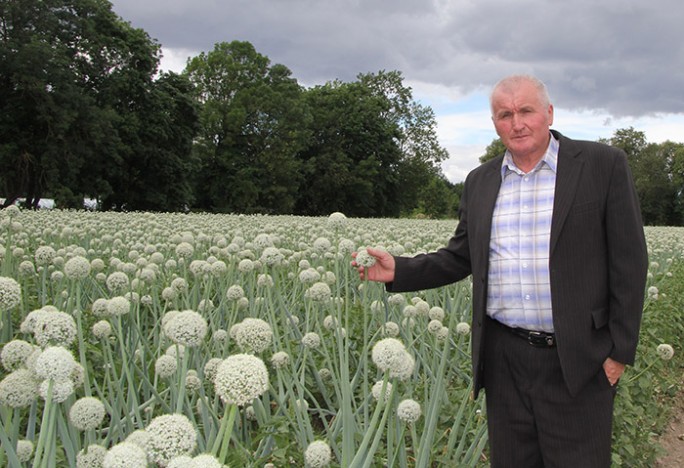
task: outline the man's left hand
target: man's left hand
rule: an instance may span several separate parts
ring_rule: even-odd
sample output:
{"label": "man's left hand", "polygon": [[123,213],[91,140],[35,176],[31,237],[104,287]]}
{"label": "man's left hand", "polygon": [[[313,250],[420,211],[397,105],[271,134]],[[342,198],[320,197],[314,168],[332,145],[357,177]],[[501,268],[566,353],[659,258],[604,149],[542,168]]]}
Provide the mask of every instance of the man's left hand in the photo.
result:
{"label": "man's left hand", "polygon": [[625,369],[625,365],[610,358],[607,358],[603,364],[603,368],[609,381],[611,385],[615,385],[622,375]]}

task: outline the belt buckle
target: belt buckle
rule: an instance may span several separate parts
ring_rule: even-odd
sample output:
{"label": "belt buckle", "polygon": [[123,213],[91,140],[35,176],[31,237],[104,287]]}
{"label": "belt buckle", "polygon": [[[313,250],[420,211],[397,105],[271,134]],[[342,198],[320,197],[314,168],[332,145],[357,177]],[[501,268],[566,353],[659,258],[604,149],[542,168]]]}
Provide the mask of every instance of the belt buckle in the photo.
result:
{"label": "belt buckle", "polygon": [[542,332],[536,331],[530,331],[528,335],[528,343],[533,346],[541,346],[554,347],[554,336]]}

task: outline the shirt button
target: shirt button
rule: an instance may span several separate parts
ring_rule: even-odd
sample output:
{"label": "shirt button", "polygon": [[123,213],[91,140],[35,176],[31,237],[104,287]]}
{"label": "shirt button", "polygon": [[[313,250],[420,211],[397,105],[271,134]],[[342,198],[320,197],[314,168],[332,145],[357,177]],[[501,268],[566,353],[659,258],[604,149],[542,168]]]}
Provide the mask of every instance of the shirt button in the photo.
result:
{"label": "shirt button", "polygon": [[523,268],[528,268],[528,263],[524,263],[522,264]]}
{"label": "shirt button", "polygon": [[529,295],[525,295],[525,300],[530,300],[531,296]]}

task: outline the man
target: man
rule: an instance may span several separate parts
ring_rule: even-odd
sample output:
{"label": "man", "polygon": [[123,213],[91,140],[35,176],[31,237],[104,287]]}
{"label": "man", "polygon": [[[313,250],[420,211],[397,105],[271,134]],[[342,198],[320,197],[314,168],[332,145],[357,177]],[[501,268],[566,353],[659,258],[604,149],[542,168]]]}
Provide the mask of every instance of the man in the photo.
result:
{"label": "man", "polygon": [[505,154],[474,169],[466,179],[457,230],[444,249],[411,258],[394,257],[379,249],[367,249],[377,262],[369,269],[358,268],[362,278],[386,283],[388,291],[412,291],[442,286],[472,275],[473,287],[472,352],[475,396],[485,388],[492,467],[609,467],[614,389],[627,364],[633,364],[638,340],[648,260],[639,205],[625,154],[621,150],[597,143],[572,140],[551,129],[554,113],[544,83],[531,76],[509,76],[495,85],[490,97],[493,124],[507,150]]}

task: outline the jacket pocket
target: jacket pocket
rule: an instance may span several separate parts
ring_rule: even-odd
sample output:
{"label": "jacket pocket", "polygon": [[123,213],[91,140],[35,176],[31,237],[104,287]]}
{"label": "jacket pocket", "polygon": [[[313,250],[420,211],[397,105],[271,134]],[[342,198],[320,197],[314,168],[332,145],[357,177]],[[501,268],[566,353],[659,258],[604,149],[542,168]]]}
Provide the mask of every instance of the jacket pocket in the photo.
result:
{"label": "jacket pocket", "polygon": [[591,313],[593,321],[594,327],[595,329],[599,329],[607,325],[609,317],[608,316],[608,311],[605,307],[600,309],[594,309]]}

